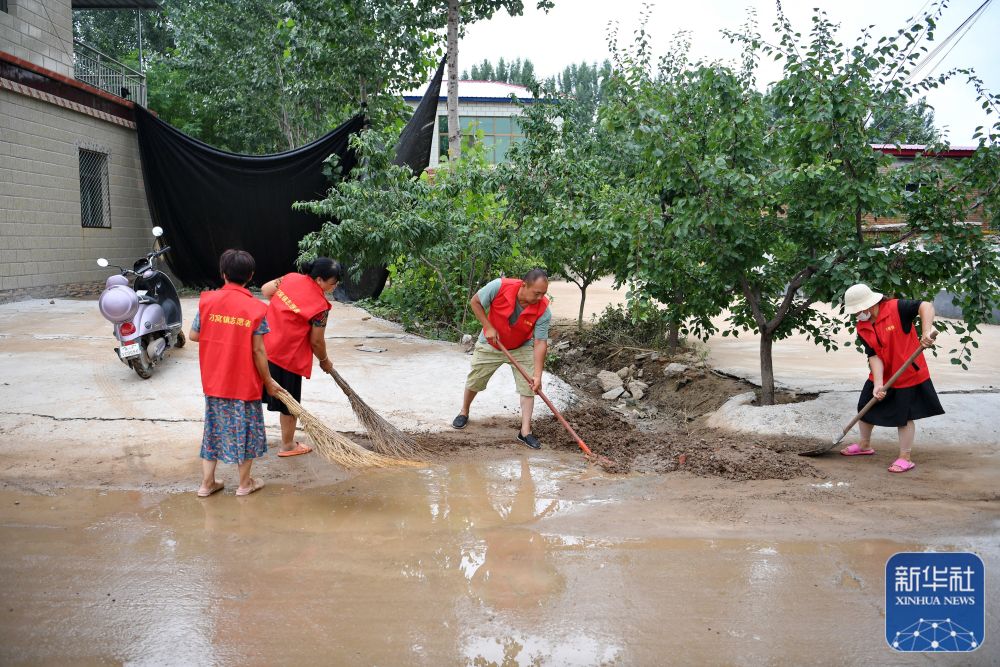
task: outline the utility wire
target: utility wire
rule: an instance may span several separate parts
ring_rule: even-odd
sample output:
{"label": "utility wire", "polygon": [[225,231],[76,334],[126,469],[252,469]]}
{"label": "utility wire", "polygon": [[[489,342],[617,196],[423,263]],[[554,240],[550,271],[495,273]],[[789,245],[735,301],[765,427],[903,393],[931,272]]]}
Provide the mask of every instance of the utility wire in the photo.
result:
{"label": "utility wire", "polygon": [[976,9],[944,40],[928,54],[922,62],[917,65],[908,77],[908,82],[913,82],[921,71],[927,68],[934,61],[937,56],[953,39],[955,40],[946,53],[939,59],[935,65],[928,70],[927,76],[931,75],[943,62],[955,47],[968,33],[985,11],[987,7],[991,4],[992,0],[986,0]]}

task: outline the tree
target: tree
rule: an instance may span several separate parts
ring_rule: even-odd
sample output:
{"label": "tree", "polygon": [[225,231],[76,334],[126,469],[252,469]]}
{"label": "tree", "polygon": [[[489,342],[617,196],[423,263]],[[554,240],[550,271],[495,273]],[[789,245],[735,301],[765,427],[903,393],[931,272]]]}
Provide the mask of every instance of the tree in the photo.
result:
{"label": "tree", "polygon": [[165,14],[160,11],[138,10],[133,11],[121,10],[75,10],[73,14],[73,35],[88,45],[117,60],[130,64],[134,63],[139,71],[143,71],[145,62],[141,68],[138,61],[139,37],[141,30],[144,61],[151,55],[166,53],[173,45],[173,38]]}
{"label": "tree", "polygon": [[[449,148],[449,157],[456,158],[461,155],[461,132],[458,113],[458,82],[459,78],[458,59],[458,42],[461,26],[480,20],[491,18],[499,9],[505,9],[511,17],[523,14],[524,4],[522,0],[418,0],[417,7],[431,14],[443,12],[446,16],[447,36],[447,105]],[[555,5],[552,0],[537,0],[537,8],[547,10]]]}
{"label": "tree", "polygon": [[554,275],[572,281],[582,291],[577,326],[582,328],[588,286],[600,278],[614,273],[628,253],[627,222],[635,215],[641,215],[642,195],[632,187],[631,172],[633,163],[615,136],[602,130],[587,119],[580,121],[579,103],[571,99],[528,106],[520,120],[526,138],[513,149],[510,161],[498,166],[506,193],[508,216],[520,223],[526,247],[541,258]]}
{"label": "tree", "polygon": [[[930,157],[890,169],[890,158],[869,148],[868,123],[887,95],[903,100],[941,84],[949,75],[908,83],[920,39],[932,40],[938,9],[914,19],[893,38],[874,39],[866,30],[851,48],[835,40],[836,26],[822,13],[815,15],[807,37],[796,32],[779,7],[776,45],[763,41],[751,22],[739,33],[726,33],[744,48],[740,67],[688,61],[684,47],[675,49],[652,70],[645,30],[640,30],[634,53],[620,53],[618,103],[633,114],[632,133],[649,174],[660,189],[669,221],[663,231],[685,261],[680,265],[706,267],[711,283],[689,282],[690,290],[707,291],[699,301],[709,307],[722,294],[730,307],[723,336],[753,329],[759,333],[763,405],[774,404],[773,343],[799,331],[830,350],[843,323],[812,308],[818,302],[839,303],[846,286],[861,280],[889,294],[905,290],[910,296],[931,298],[943,287],[964,294],[969,302],[996,305],[995,268],[988,266],[991,250],[984,234],[959,223],[974,204],[970,180],[959,166]],[[756,83],[757,63],[763,55],[784,62],[782,77],[765,96]],[[869,221],[892,216],[904,217],[907,227],[886,238],[866,232]],[[981,306],[968,312],[962,329],[976,330],[984,311]],[[998,172],[980,174],[986,192],[995,193]],[[922,183],[916,195],[908,194],[905,183]]]}
{"label": "tree", "polygon": [[359,161],[346,179],[336,182],[323,200],[296,204],[296,208],[317,214],[327,221],[319,231],[305,237],[300,245],[304,258],[324,255],[353,258],[352,272],[366,266],[389,266],[391,283],[380,299],[396,307],[407,324],[428,323],[462,333],[477,323],[468,319],[467,302],[482,285],[500,270],[519,273],[527,267],[517,261],[516,226],[505,216],[497,174],[478,145],[465,150],[461,158],[445,162],[433,175],[415,178],[408,167],[393,165],[395,137],[390,133],[367,131],[350,139]]}
{"label": "tree", "polygon": [[[366,110],[373,123],[384,125],[400,121],[406,111],[398,92],[422,84],[435,62],[437,19],[411,5],[383,0],[317,0],[313,2],[255,3],[244,0],[176,0],[165,3],[161,23],[171,38],[149,53],[149,105],[167,121],[219,148],[246,153],[267,153],[293,148],[315,138],[342,122],[347,116]],[[98,23],[82,24],[81,30],[97,30]]]}
{"label": "tree", "polygon": [[473,65],[471,69],[462,73],[462,79],[494,81],[519,85],[531,88],[538,84],[534,74],[534,66],[531,60],[518,58],[506,64],[502,57],[495,67],[490,60],[484,59],[479,65]]}
{"label": "tree", "polygon": [[933,145],[942,141],[943,137],[935,125],[933,108],[928,105],[924,97],[915,103],[898,105],[889,102],[873,111],[872,118],[868,127],[868,137],[870,142],[876,144],[902,144]]}
{"label": "tree", "polygon": [[578,122],[593,122],[596,117],[597,110],[604,98],[605,87],[611,76],[612,69],[610,60],[605,60],[600,66],[595,63],[589,64],[585,62],[568,66],[560,73],[543,81],[541,87],[544,96],[549,97],[573,98],[577,103],[574,108]]}

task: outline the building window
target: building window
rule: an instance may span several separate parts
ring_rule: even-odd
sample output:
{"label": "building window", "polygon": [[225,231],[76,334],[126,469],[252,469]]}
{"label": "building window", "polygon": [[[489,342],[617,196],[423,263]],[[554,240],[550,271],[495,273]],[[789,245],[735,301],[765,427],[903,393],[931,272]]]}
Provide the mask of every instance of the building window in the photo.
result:
{"label": "building window", "polygon": [[[459,116],[463,146],[471,146],[477,139],[476,134],[479,130],[483,133],[482,142],[485,147],[487,159],[494,164],[502,162],[511,146],[523,140],[524,135],[516,116]],[[439,154],[446,157],[448,153],[448,129],[447,116],[439,116]]]}
{"label": "building window", "polygon": [[79,153],[80,185],[81,203],[81,225],[86,228],[111,228],[110,213],[108,174],[108,154],[80,148]]}
{"label": "building window", "polygon": [[7,0],[0,0],[0,11],[7,12],[9,13],[8,4]]}

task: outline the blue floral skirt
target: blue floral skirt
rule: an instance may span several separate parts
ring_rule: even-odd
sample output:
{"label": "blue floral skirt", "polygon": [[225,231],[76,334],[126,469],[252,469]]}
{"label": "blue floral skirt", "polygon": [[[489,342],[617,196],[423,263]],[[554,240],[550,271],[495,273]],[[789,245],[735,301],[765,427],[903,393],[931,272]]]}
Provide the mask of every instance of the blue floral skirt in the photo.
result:
{"label": "blue floral skirt", "polygon": [[199,457],[208,460],[218,460],[225,463],[238,464],[264,455],[267,448],[261,401],[247,401],[206,396],[206,403],[203,440]]}

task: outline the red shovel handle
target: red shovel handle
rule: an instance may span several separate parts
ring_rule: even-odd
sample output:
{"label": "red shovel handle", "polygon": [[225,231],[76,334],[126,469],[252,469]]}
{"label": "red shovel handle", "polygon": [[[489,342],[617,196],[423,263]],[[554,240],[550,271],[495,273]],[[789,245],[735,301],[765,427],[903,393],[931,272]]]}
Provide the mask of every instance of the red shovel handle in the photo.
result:
{"label": "red shovel handle", "polygon": [[[544,402],[568,432],[574,439],[582,451],[589,457],[594,457],[592,452],[545,394],[539,389],[536,393]],[[530,385],[534,381],[523,367],[510,353],[499,340],[496,340],[496,344],[499,348],[507,357],[511,363],[522,375]]]}

